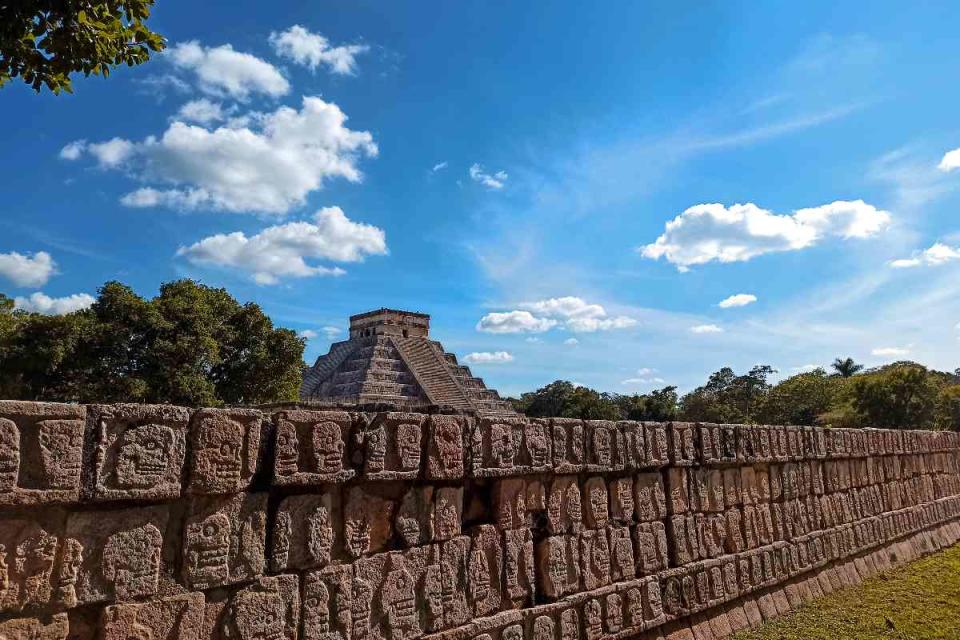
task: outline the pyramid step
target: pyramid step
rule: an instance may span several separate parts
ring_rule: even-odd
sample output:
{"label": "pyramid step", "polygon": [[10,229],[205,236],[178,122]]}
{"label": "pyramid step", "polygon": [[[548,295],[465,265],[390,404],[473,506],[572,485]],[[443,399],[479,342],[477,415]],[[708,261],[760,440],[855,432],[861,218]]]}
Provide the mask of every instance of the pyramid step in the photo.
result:
{"label": "pyramid step", "polygon": [[437,404],[468,410],[473,407],[449,370],[449,365],[434,341],[415,338],[395,338],[394,342],[412,372],[431,400]]}

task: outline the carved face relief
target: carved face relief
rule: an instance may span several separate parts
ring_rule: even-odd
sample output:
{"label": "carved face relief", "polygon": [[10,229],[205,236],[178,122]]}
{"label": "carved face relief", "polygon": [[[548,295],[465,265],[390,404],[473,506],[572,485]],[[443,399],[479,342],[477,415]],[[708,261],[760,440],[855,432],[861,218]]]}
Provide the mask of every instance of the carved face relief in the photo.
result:
{"label": "carved face relief", "polygon": [[10,492],[16,487],[18,477],[20,461],[20,436],[18,426],[11,420],[0,418],[0,492]]}
{"label": "carved face relief", "polygon": [[281,421],[277,427],[275,460],[277,474],[283,476],[295,474],[299,469],[299,444],[298,435],[295,427],[292,423],[285,421]]}
{"label": "carved face relief", "polygon": [[201,421],[197,444],[196,471],[202,478],[204,484],[213,487],[219,486],[232,487],[241,480],[242,462],[241,458],[244,435],[243,426],[235,421],[229,420]]}
{"label": "carved face relief", "polygon": [[224,513],[214,513],[200,522],[187,525],[187,560],[191,582],[196,586],[207,588],[225,583],[229,576],[229,567],[228,563],[230,546],[231,523],[228,515]]}
{"label": "carved face relief", "polygon": [[379,472],[383,471],[385,467],[386,447],[386,433],[383,425],[379,425],[366,434],[366,470],[369,472]]}
{"label": "carved face relief", "polygon": [[343,460],[344,444],[340,426],[336,423],[327,421],[316,424],[313,429],[313,444],[314,462],[318,473],[339,473],[343,467]]}
{"label": "carved face relief", "polygon": [[497,468],[507,468],[512,467],[515,454],[512,432],[512,428],[508,425],[502,424],[493,424],[490,433],[491,458],[492,464]]}
{"label": "carved face relief", "polygon": [[573,462],[578,464],[583,462],[584,458],[584,428],[580,423],[573,426],[571,433],[571,441],[570,454]]}
{"label": "carved face relief", "polygon": [[429,626],[428,631],[439,631],[443,626],[443,594],[441,568],[439,565],[429,565],[426,570],[423,586],[427,617]]}
{"label": "carved face relief", "polygon": [[541,615],[535,619],[533,627],[533,640],[555,640],[555,627],[554,622],[549,616]]}
{"label": "carved face relief", "polygon": [[416,584],[412,576],[401,561],[392,561],[393,567],[388,573],[385,579],[382,594],[384,606],[387,616],[387,624],[395,640],[403,640],[417,635],[419,631],[418,613],[415,600]]}
{"label": "carved face relief", "polygon": [[233,610],[233,620],[241,640],[285,640],[284,602],[280,594],[276,593],[256,591],[250,591],[239,594],[236,598]]}
{"label": "carved face relief", "polygon": [[358,558],[369,550],[371,538],[371,526],[369,518],[366,514],[358,514],[353,517],[347,518],[344,524],[345,541],[346,549],[352,557]]}
{"label": "carved face relief", "polygon": [[552,427],[552,440],[554,456],[557,461],[565,461],[567,456],[566,437],[566,430],[561,426],[557,425]]}
{"label": "carved face relief", "polygon": [[563,541],[558,539],[550,545],[549,551],[548,570],[551,580],[555,586],[556,590],[562,593],[565,589],[567,580],[567,566],[565,548]]}
{"label": "carved face relief", "polygon": [[324,582],[318,578],[307,583],[304,590],[305,599],[303,604],[304,630],[306,637],[313,638],[319,638],[321,634],[327,634],[330,629],[330,597],[329,590]]}
{"label": "carved face relief", "polygon": [[601,605],[597,599],[591,598],[584,606],[584,622],[585,628],[589,637],[598,637],[602,632],[602,616]]}
{"label": "carved face relief", "polygon": [[320,504],[313,511],[307,519],[307,541],[308,551],[313,561],[318,564],[325,564],[329,563],[334,540],[334,534],[332,526],[330,510],[326,504]]}
{"label": "carved face relief", "polygon": [[396,442],[398,457],[399,457],[401,470],[408,471],[419,469],[421,454],[421,430],[419,426],[415,424],[408,423],[397,426]]}
{"label": "carved face relief", "polygon": [[416,490],[411,490],[406,495],[403,500],[397,515],[395,524],[398,531],[401,535],[408,546],[414,546],[420,543],[421,531],[419,517],[420,506]]}
{"label": "carved face relief", "polygon": [[547,437],[546,426],[540,423],[533,422],[525,425],[525,445],[530,461],[531,466],[538,467],[548,466],[549,462],[548,455],[549,451]]}
{"label": "carved face relief", "polygon": [[124,431],[120,439],[120,448],[116,465],[116,478],[118,485],[124,488],[150,488],[159,483],[166,475],[174,439],[174,432],[169,426],[157,424],[148,424],[140,426],[132,427]]}
{"label": "carved face relief", "polygon": [[435,423],[435,440],[439,456],[439,462],[446,475],[454,475],[462,472],[463,462],[463,453],[462,434],[460,425],[454,422]]}
{"label": "carved face relief", "polygon": [[472,602],[477,603],[485,601],[489,597],[490,591],[490,573],[486,555],[480,548],[475,546],[471,552],[469,568],[468,585]]}
{"label": "carved face relief", "polygon": [[576,530],[582,522],[582,511],[581,496],[579,488],[575,481],[567,488],[566,503],[566,509],[568,518],[572,527]]}
{"label": "carved face relief", "polygon": [[75,421],[53,420],[45,420],[38,423],[38,437],[40,448],[42,466],[48,487],[52,489],[66,489],[73,488],[79,475],[82,455],[82,430]]}
{"label": "carved face relief", "polygon": [[23,581],[23,593],[20,600],[25,604],[38,603],[44,603],[50,598],[50,578],[55,558],[57,539],[42,529],[37,529],[36,533],[23,539],[16,547],[15,569]]}
{"label": "carved face relief", "polygon": [[512,625],[504,629],[501,634],[501,640],[523,640],[523,630],[520,624]]}
{"label": "carved face relief", "polygon": [[594,457],[594,463],[601,466],[608,467],[611,465],[612,458],[610,430],[605,427],[597,426],[593,430],[593,434],[592,441]]}
{"label": "carved face relief", "polygon": [[117,598],[124,599],[155,594],[159,577],[162,536],[156,526],[149,524],[142,527],[116,533],[108,539],[103,552],[103,573],[105,578],[113,583]]}
{"label": "carved face relief", "polygon": [[77,606],[77,599],[75,589],[83,559],[82,556],[83,548],[80,542],[69,537],[64,544],[56,585],[57,599],[67,607]]}

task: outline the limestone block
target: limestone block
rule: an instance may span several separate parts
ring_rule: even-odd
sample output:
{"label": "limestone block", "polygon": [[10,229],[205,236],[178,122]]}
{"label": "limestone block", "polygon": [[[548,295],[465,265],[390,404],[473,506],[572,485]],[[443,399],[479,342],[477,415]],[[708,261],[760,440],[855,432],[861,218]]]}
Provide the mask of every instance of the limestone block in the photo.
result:
{"label": "limestone block", "polygon": [[288,410],[274,414],[274,483],[278,485],[311,485],[343,482],[355,476],[357,472],[348,463],[348,446],[353,428],[351,416],[347,412],[327,411]]}
{"label": "limestone block", "polygon": [[696,434],[695,424],[690,423],[674,422],[669,425],[668,433],[670,452],[670,463],[676,466],[689,466],[696,463],[698,457],[695,440]]}
{"label": "limestone block", "polygon": [[605,528],[609,521],[609,502],[607,485],[602,477],[594,477],[587,480],[583,489],[583,505],[584,525],[589,528]]}
{"label": "limestone block", "polygon": [[506,603],[516,609],[521,609],[531,604],[534,600],[536,581],[534,559],[534,544],[531,529],[523,528],[514,530],[507,530],[503,532],[504,539],[503,544],[504,564],[503,573]]}
{"label": "limestone block", "polygon": [[552,418],[550,422],[551,441],[553,465],[555,473],[576,473],[584,470],[587,458],[585,429],[583,421],[575,419],[563,418]]}
{"label": "limestone block", "polygon": [[500,610],[504,598],[501,592],[503,559],[503,551],[499,533],[494,525],[480,525],[471,532],[471,546],[468,564],[468,574],[467,595],[475,616],[485,616]]}
{"label": "limestone block", "polygon": [[394,527],[404,545],[410,547],[434,541],[434,487],[427,486],[425,487],[411,487],[401,501],[395,518]]}
{"label": "limestone block", "polygon": [[509,478],[495,481],[493,492],[493,505],[497,524],[502,530],[513,529],[529,526],[529,521],[526,503],[527,493],[525,480],[521,478]]}
{"label": "limestone block", "polygon": [[[413,640],[421,636],[426,628],[439,628],[442,624],[442,585],[440,581],[439,550],[434,544],[406,550],[383,553],[363,558],[354,563],[354,578],[351,617],[351,639],[364,638],[371,640]],[[421,620],[421,611],[425,614]]]}
{"label": "limestone block", "polygon": [[624,434],[613,421],[595,420],[587,420],[584,424],[586,434],[587,456],[586,471],[600,473],[615,471],[622,471],[626,465],[626,448]]}
{"label": "limestone block", "polygon": [[158,593],[161,582],[161,572],[165,565],[164,541],[167,534],[169,512],[167,506],[152,507],[109,511],[85,511],[71,514],[67,519],[65,544],[73,547],[73,570],[76,574],[75,595],[78,605],[108,601],[122,602],[152,596]]}
{"label": "limestone block", "polygon": [[639,473],[634,476],[634,499],[636,516],[638,521],[647,522],[663,519],[666,515],[666,498],[662,478],[659,472]]}
{"label": "limestone block", "polygon": [[610,514],[611,520],[619,524],[630,524],[634,522],[635,518],[634,483],[633,477],[625,477],[611,480],[609,484]]}
{"label": "limestone block", "polygon": [[679,566],[699,560],[701,556],[698,532],[694,515],[673,515],[667,522],[667,532],[669,539],[673,541],[670,560],[671,566]]}
{"label": "limestone block", "polygon": [[548,537],[538,543],[536,547],[537,574],[539,581],[539,591],[549,598],[556,599],[578,590],[580,585],[580,558],[578,537],[574,535],[557,535]]}
{"label": "limestone block", "polygon": [[345,550],[352,559],[383,550],[392,536],[393,529],[392,525],[396,508],[395,502],[374,492],[373,487],[366,489],[361,486],[352,486],[346,496],[343,520],[343,537]]}
{"label": "limestone block", "polygon": [[535,640],[557,640],[557,626],[553,618],[549,615],[540,614],[533,618],[528,636]]}
{"label": "limestone block", "polygon": [[232,596],[221,620],[220,629],[221,637],[225,640],[297,640],[300,620],[300,599],[299,578],[295,575],[283,575],[274,577],[263,577],[251,585],[244,588]]}
{"label": "limestone block", "polygon": [[580,556],[583,568],[582,575],[582,581],[583,589],[589,591],[610,584],[610,575],[611,561],[608,535],[605,529],[588,529],[580,533]]}
{"label": "limestone block", "polygon": [[522,418],[483,418],[475,424],[470,441],[471,473],[473,477],[499,477],[548,472],[552,467],[550,426],[546,421]]}
{"label": "limestone block", "polygon": [[183,579],[192,588],[201,590],[253,580],[263,574],[265,569],[266,513],[267,493],[252,493],[229,496],[196,496],[191,498],[183,533]]}
{"label": "limestone block", "polygon": [[0,638],[12,640],[67,640],[70,631],[67,614],[62,613],[43,618],[23,618],[0,621]]}
{"label": "limestone block", "polygon": [[[47,606],[53,601],[66,606],[75,606],[76,562],[73,557],[65,557],[63,562],[57,563],[58,551],[63,545],[64,514],[55,509],[34,515],[0,516],[0,613],[16,613],[26,609],[34,609]],[[75,551],[76,546],[71,544],[70,549]]]}
{"label": "limestone block", "polygon": [[438,541],[449,540],[460,535],[463,506],[463,487],[439,487],[434,490],[433,524],[432,528],[434,539]]}
{"label": "limestone block", "polygon": [[322,640],[349,639],[352,627],[352,594],[353,570],[352,565],[336,565],[305,573],[303,577],[302,626],[301,640]]}
{"label": "limestone block", "polygon": [[0,505],[24,506],[28,505],[78,502],[81,490],[81,471],[86,409],[82,406],[62,404],[9,401],[0,401]]}
{"label": "limestone block", "polygon": [[362,438],[363,478],[367,480],[386,480],[417,479],[420,474],[424,438],[423,431],[427,416],[421,414],[394,412],[374,414],[370,425],[362,430]]}
{"label": "limestone block", "polygon": [[641,576],[654,574],[666,568],[668,561],[668,550],[666,528],[662,522],[657,521],[637,524],[633,529],[634,551],[636,563],[637,574]]}
{"label": "limestone block", "polygon": [[624,468],[631,471],[648,467],[649,463],[647,459],[645,429],[642,423],[633,421],[620,421],[615,424],[622,437],[622,453]]}
{"label": "limestone block", "polygon": [[585,640],[599,640],[603,635],[603,617],[602,606],[598,598],[588,598],[583,605],[582,611],[582,615],[584,630],[584,636]]}
{"label": "limestone block", "polygon": [[691,505],[689,483],[689,473],[686,467],[671,467],[667,470],[666,481],[666,491],[668,495],[667,505],[667,513],[674,514],[680,514],[688,512]]}
{"label": "limestone block", "polygon": [[186,434],[190,414],[189,409],[167,405],[147,405],[118,404],[114,405],[97,405],[87,408],[94,428],[96,441],[91,498],[95,500],[120,500],[124,499],[159,500],[179,497],[181,493],[181,476],[185,460]]}
{"label": "limestone block", "polygon": [[583,522],[583,513],[580,488],[576,476],[555,476],[551,482],[549,492],[547,514],[547,529],[552,534],[559,534],[579,531]]}
{"label": "limestone block", "polygon": [[628,527],[612,525],[609,529],[610,571],[611,581],[620,582],[632,579],[636,576],[636,561],[634,555],[631,531]]}
{"label": "limestone block", "polygon": [[194,414],[190,427],[191,465],[189,491],[194,494],[227,494],[246,490],[259,465],[262,447],[261,434],[262,413],[255,410],[231,409],[201,409]]}
{"label": "limestone block", "polygon": [[580,640],[580,628],[578,611],[572,607],[562,611],[560,615],[560,640]]}
{"label": "limestone block", "polygon": [[468,601],[468,583],[470,552],[470,536],[459,536],[442,543],[440,553],[441,594],[444,626],[450,628],[464,624],[473,617],[472,607]]}
{"label": "limestone block", "polygon": [[430,417],[427,425],[428,435],[427,447],[428,461],[426,472],[427,478],[433,480],[456,480],[463,477],[465,468],[465,436],[472,424],[468,422],[466,418],[455,416],[434,415]]}
{"label": "limestone block", "polygon": [[667,433],[667,425],[663,423],[651,422],[644,422],[646,454],[646,466],[651,467],[660,467],[669,464],[669,439]]}
{"label": "limestone block", "polygon": [[100,625],[103,640],[127,640],[136,639],[165,640],[201,640],[200,634],[202,629],[205,599],[203,593],[189,593],[141,603],[131,603],[111,605],[103,609]]}
{"label": "limestone block", "polygon": [[328,491],[323,493],[287,497],[280,502],[273,525],[273,546],[271,556],[271,567],[274,572],[315,568],[329,564],[335,551],[341,544],[342,524],[339,520],[340,516],[339,493]]}

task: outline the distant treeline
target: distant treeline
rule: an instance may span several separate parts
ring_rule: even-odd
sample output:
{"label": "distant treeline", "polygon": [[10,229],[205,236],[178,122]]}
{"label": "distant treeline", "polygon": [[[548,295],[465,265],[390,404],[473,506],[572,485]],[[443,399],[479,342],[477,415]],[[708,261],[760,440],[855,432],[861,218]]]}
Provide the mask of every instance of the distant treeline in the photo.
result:
{"label": "distant treeline", "polygon": [[960,370],[953,373],[935,371],[913,362],[903,361],[868,370],[848,358],[834,361],[831,374],[822,368],[792,376],[772,385],[768,378],[777,372],[769,365],[760,365],[739,376],[728,366],[712,374],[705,384],[680,397],[673,385],[645,394],[626,395],[600,392],[565,381],[556,381],[538,390],[510,399],[516,409],[530,416],[576,417],[585,419],[678,420],[720,423],[777,424],[948,430],[960,430]]}

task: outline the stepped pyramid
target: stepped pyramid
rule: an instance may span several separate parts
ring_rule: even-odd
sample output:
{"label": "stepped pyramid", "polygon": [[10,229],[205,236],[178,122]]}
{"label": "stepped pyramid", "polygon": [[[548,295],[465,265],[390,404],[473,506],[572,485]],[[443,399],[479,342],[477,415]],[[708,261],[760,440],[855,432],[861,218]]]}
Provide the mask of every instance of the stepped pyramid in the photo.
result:
{"label": "stepped pyramid", "polygon": [[305,373],[300,392],[300,402],[339,405],[391,405],[399,409],[425,409],[429,407],[479,415],[503,415],[515,413],[510,404],[502,399],[496,391],[486,387],[482,379],[473,376],[469,368],[459,364],[455,355],[446,352],[440,343],[429,338],[429,315],[390,309],[381,309],[350,317],[350,339],[332,344],[329,353],[319,358]]}

